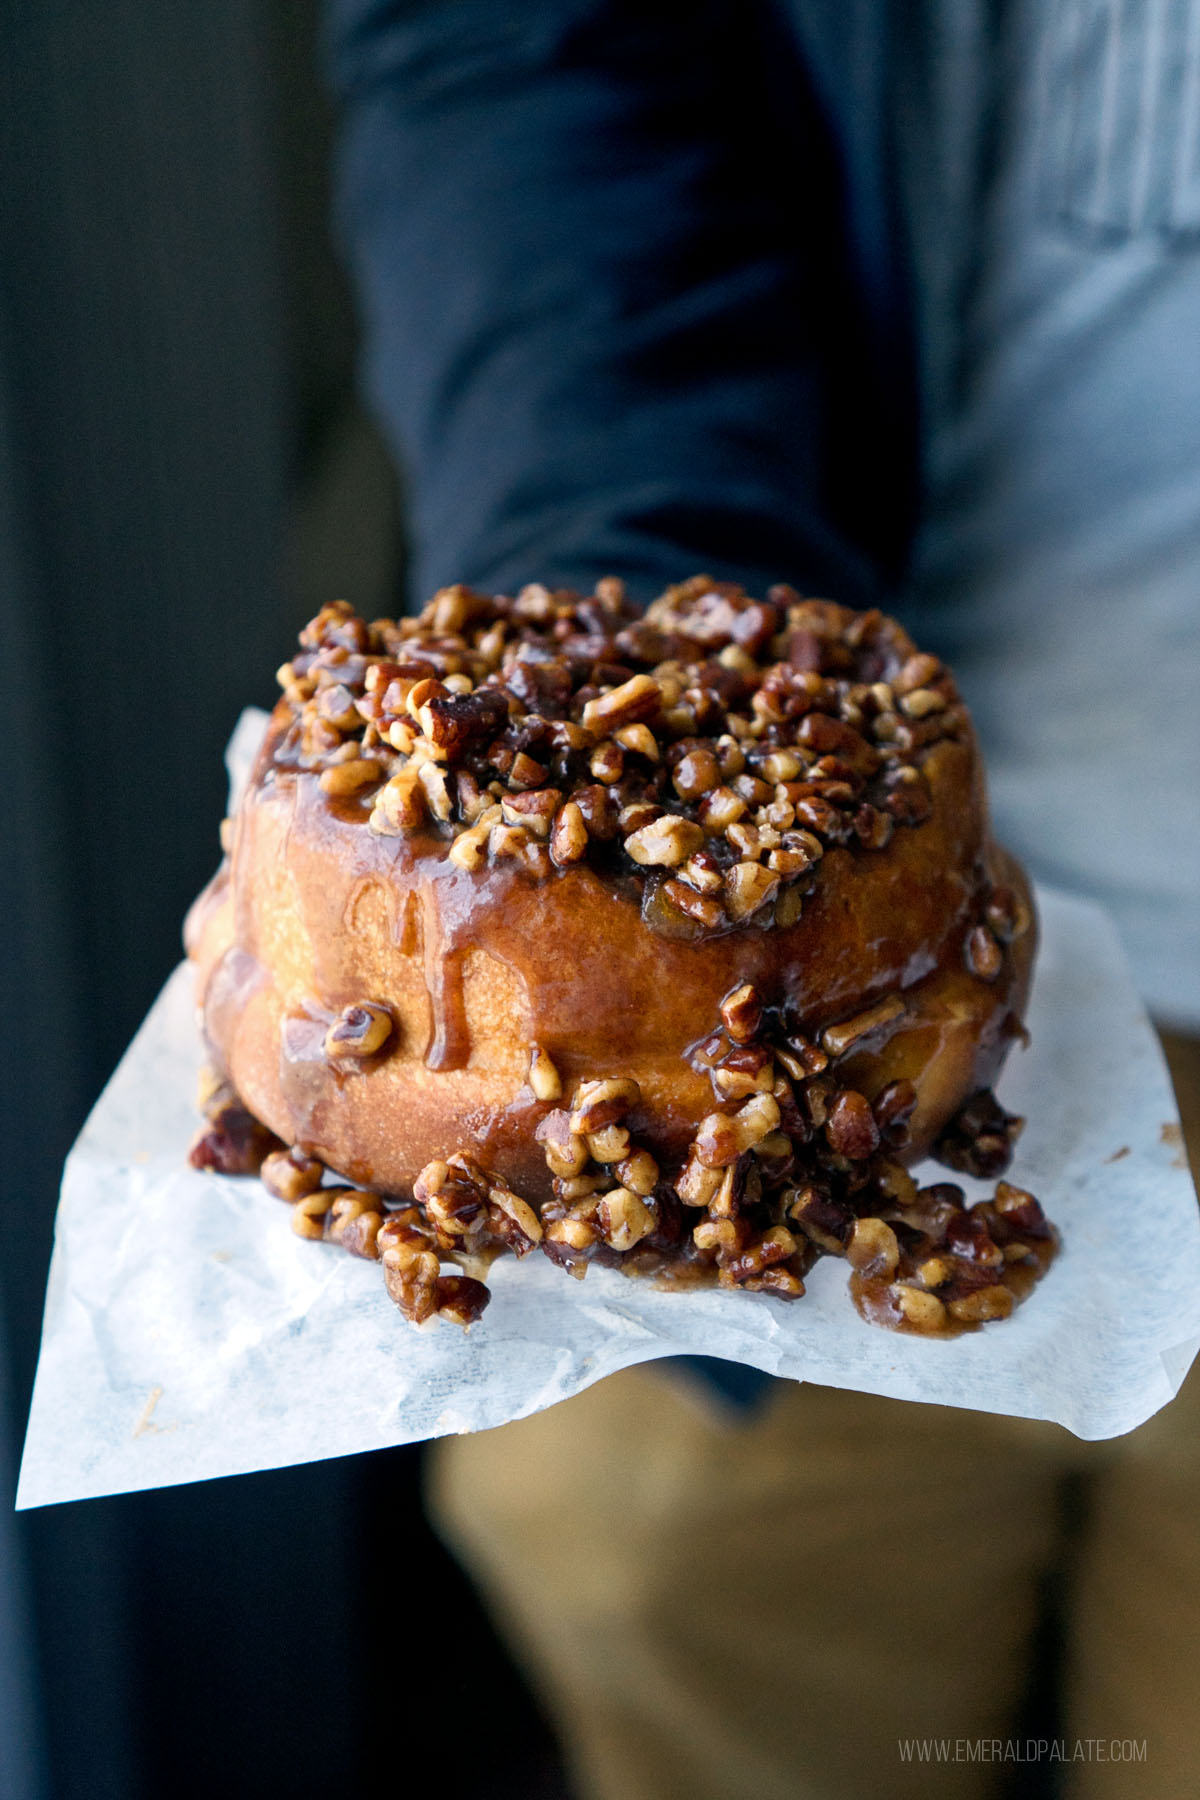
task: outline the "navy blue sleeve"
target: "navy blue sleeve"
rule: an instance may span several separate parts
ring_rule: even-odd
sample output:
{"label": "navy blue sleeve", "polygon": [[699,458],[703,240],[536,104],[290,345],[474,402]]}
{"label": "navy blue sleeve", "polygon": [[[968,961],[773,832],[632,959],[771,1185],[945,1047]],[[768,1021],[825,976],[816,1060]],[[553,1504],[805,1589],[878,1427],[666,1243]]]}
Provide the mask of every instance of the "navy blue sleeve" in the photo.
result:
{"label": "navy blue sleeve", "polygon": [[832,521],[828,452],[844,393],[832,373],[848,352],[837,174],[816,109],[797,78],[780,85],[753,3],[680,6],[651,0],[332,0],[331,61],[343,106],[338,212],[363,311],[366,387],[407,479],[417,595],[457,578],[507,591],[528,579],[581,583],[619,573],[642,598],[695,569],[759,586],[779,579],[859,605],[877,599],[882,572],[868,542]]}

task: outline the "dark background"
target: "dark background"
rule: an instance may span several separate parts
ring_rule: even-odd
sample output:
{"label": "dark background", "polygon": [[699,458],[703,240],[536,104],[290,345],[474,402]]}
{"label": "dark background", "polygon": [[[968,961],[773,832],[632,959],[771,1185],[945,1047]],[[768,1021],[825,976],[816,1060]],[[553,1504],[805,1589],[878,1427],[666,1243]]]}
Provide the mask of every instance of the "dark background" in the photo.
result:
{"label": "dark background", "polygon": [[0,1796],[7,1800],[356,1793],[381,1771],[401,1782],[427,1747],[443,1795],[528,1796],[561,1792],[551,1741],[460,1579],[421,1522],[415,1449],[21,1515],[9,1511],[36,1354],[59,1168],[87,1111],[179,954],[180,919],[215,864],[224,793],[222,747],[241,706],[273,700],[271,676],[306,617],[337,594],[372,616],[397,609],[403,576],[402,510],[389,464],[355,397],[353,315],[327,230],[330,110],[318,76],[316,8],[304,0],[207,0],[149,8],[137,0],[0,0],[0,653],[10,729],[0,794],[0,1051],[7,1125],[0,1169]]}

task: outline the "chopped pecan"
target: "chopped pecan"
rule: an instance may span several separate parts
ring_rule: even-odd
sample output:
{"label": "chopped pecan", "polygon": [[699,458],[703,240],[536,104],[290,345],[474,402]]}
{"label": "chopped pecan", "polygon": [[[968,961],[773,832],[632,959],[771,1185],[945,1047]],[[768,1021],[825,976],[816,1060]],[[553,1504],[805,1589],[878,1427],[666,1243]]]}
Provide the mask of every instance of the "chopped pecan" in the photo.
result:
{"label": "chopped pecan", "polygon": [[324,1047],[326,1056],[335,1061],[360,1060],[377,1054],[393,1034],[393,1018],[387,1007],[379,1003],[362,1001],[344,1007],[325,1033]]}
{"label": "chopped pecan", "polygon": [[275,1150],[265,1157],[261,1165],[260,1177],[269,1192],[278,1198],[292,1203],[312,1193],[321,1186],[326,1168],[317,1158],[308,1155],[296,1145],[288,1149]]}
{"label": "chopped pecan", "polygon": [[879,1131],[870,1104],[862,1094],[852,1089],[845,1089],[838,1092],[830,1107],[825,1126],[826,1136],[831,1148],[839,1155],[855,1160],[864,1160],[872,1154],[879,1144]]}
{"label": "chopped pecan", "polygon": [[624,841],[625,852],[638,864],[676,867],[704,845],[705,833],[699,825],[678,815],[666,814],[630,834]]}
{"label": "chopped pecan", "polygon": [[1023,1118],[1009,1114],[1000,1106],[991,1090],[984,1089],[971,1096],[945,1128],[933,1147],[933,1155],[947,1166],[964,1173],[986,1179],[1003,1174],[1011,1161],[1012,1149],[1024,1125]]}
{"label": "chopped pecan", "polygon": [[901,1016],[906,1008],[900,995],[893,994],[848,1019],[827,1027],[821,1033],[821,1044],[831,1057],[839,1058],[863,1039],[883,1029]]}
{"label": "chopped pecan", "polygon": [[570,1131],[586,1135],[622,1121],[639,1103],[641,1096],[638,1083],[631,1079],[607,1079],[582,1083],[576,1091],[570,1116]]}
{"label": "chopped pecan", "polygon": [[188,1160],[193,1168],[229,1175],[257,1174],[267,1156],[282,1147],[279,1139],[233,1097],[211,1111],[207,1122],[196,1135],[189,1149]]}

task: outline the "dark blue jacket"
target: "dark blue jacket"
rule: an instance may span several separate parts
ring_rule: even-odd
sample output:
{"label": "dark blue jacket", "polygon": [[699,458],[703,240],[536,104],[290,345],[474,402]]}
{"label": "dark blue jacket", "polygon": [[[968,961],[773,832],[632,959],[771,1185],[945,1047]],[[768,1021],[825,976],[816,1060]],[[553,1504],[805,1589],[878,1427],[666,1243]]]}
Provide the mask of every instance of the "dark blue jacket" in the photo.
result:
{"label": "dark blue jacket", "polygon": [[530,578],[578,582],[617,572],[642,596],[697,568],[759,586],[780,579],[854,603],[876,598],[900,573],[913,524],[917,431],[910,311],[884,104],[891,24],[882,0],[696,0],[333,0],[330,59],[345,110],[339,182],[340,222],[364,309],[367,390],[408,479],[415,598],[454,578],[507,589]]}

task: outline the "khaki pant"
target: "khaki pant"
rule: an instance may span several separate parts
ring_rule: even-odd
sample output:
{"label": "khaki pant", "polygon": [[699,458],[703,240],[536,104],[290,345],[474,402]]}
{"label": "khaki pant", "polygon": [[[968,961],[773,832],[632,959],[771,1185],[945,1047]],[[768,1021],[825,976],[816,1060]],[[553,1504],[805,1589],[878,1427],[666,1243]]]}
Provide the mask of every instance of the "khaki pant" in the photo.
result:
{"label": "khaki pant", "polygon": [[[502,1629],[557,1721],[578,1795],[593,1800],[955,1800],[993,1793],[1015,1730],[1047,1570],[1067,1566],[1069,1585],[1063,1729],[1066,1741],[1099,1740],[1065,1774],[1072,1800],[1180,1800],[1200,1793],[1200,1530],[1200,1380],[1195,1372],[1173,1404],[1127,1439],[1086,1446],[1058,1427],[789,1383],[745,1422],[725,1423],[692,1397],[678,1377],[646,1365],[608,1379],[564,1405],[495,1431],[442,1442],[431,1463],[430,1500],[434,1521],[482,1588]],[[1197,1047],[1169,1045],[1193,1149]],[[1083,1474],[1086,1522],[1066,1540],[1061,1502],[1067,1477]],[[919,1761],[916,1741],[943,1740],[945,1761]]]}

